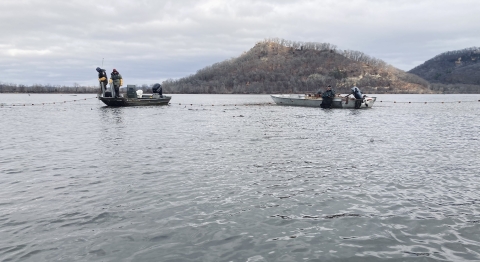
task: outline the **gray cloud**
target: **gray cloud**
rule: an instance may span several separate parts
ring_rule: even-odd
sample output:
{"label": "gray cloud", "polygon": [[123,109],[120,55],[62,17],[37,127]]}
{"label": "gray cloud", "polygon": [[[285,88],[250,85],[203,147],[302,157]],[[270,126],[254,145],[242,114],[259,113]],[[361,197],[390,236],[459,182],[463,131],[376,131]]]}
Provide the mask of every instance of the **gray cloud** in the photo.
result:
{"label": "gray cloud", "polygon": [[480,8],[473,0],[441,1],[419,0],[329,0],[325,1],[303,0],[296,1],[272,0],[255,1],[211,0],[179,0],[175,1],[135,0],[104,1],[78,0],[63,1],[41,0],[2,0],[0,6],[0,82],[22,84],[41,84],[70,85],[77,83],[84,85],[97,85],[95,67],[102,65],[109,71],[115,68],[123,75],[127,84],[150,84],[170,78],[177,78],[189,75],[204,67],[239,55],[265,38],[275,37],[296,41],[329,42],[341,49],[358,50],[406,71],[443,52],[477,46],[480,41],[477,27]]}

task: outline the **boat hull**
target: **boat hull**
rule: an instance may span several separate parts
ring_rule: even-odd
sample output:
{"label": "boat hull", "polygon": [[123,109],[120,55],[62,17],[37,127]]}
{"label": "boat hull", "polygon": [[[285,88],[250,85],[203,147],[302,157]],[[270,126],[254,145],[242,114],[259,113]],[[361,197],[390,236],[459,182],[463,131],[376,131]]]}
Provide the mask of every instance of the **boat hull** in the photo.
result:
{"label": "boat hull", "polygon": [[171,98],[171,96],[162,96],[164,97],[156,98],[129,98],[121,97],[117,98],[111,97],[99,97],[99,98],[105,105],[115,107],[138,106],[149,106],[168,105]]}
{"label": "boat hull", "polygon": [[[271,97],[277,105],[293,106],[310,107],[321,107],[322,98],[318,97],[310,97],[303,95],[271,95]],[[333,99],[332,108],[345,108],[356,109],[355,105],[356,99],[351,97],[340,97],[338,96]],[[376,97],[365,97],[360,104],[360,108],[371,108],[376,101]]]}

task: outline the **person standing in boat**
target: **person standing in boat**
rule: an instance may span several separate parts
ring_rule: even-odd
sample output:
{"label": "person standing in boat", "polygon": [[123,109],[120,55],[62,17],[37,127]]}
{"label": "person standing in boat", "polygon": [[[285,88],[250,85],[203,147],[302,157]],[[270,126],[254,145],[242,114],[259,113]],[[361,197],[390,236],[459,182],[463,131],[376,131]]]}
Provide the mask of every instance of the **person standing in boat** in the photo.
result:
{"label": "person standing in boat", "polygon": [[106,71],[105,69],[101,69],[100,67],[97,67],[96,70],[98,73],[98,78],[100,85],[100,93],[103,93],[106,89],[108,83]]}
{"label": "person standing in boat", "polygon": [[113,69],[110,79],[110,83],[113,83],[113,85],[115,92],[115,97],[120,97],[119,89],[123,84],[123,79],[122,77],[116,69]]}
{"label": "person standing in boat", "polygon": [[356,109],[360,108],[361,104],[363,100],[363,96],[361,91],[360,90],[357,86],[355,86],[351,88],[351,94],[353,94],[356,100],[355,101],[355,107]]}
{"label": "person standing in boat", "polygon": [[321,108],[331,108],[332,106],[334,96],[335,98],[335,93],[331,86],[329,85],[328,84],[327,89],[322,95],[322,99]]}
{"label": "person standing in boat", "polygon": [[351,94],[353,94],[356,99],[363,99],[363,97],[362,93],[358,87],[356,86],[355,86],[351,88]]}

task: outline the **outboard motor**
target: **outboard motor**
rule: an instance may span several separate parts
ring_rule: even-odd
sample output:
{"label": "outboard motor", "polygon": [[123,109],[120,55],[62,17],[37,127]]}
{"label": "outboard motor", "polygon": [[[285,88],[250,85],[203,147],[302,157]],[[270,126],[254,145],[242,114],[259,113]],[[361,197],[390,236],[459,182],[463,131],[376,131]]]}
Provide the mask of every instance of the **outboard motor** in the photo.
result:
{"label": "outboard motor", "polygon": [[154,84],[152,88],[152,92],[155,94],[156,93],[158,93],[160,97],[163,97],[162,92],[163,91],[161,85],[159,83],[155,83],[157,84]]}

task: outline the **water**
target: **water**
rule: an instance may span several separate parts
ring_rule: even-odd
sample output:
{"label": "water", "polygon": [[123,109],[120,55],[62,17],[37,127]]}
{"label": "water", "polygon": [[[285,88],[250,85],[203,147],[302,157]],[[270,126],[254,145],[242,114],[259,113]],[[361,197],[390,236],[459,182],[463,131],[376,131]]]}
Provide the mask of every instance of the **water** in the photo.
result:
{"label": "water", "polygon": [[0,141],[0,261],[373,261],[480,261],[480,254],[479,131],[480,95],[380,95],[373,109],[361,110],[304,108],[276,106],[266,95],[174,95],[170,106],[154,107],[106,108],[91,95],[0,94]]}

